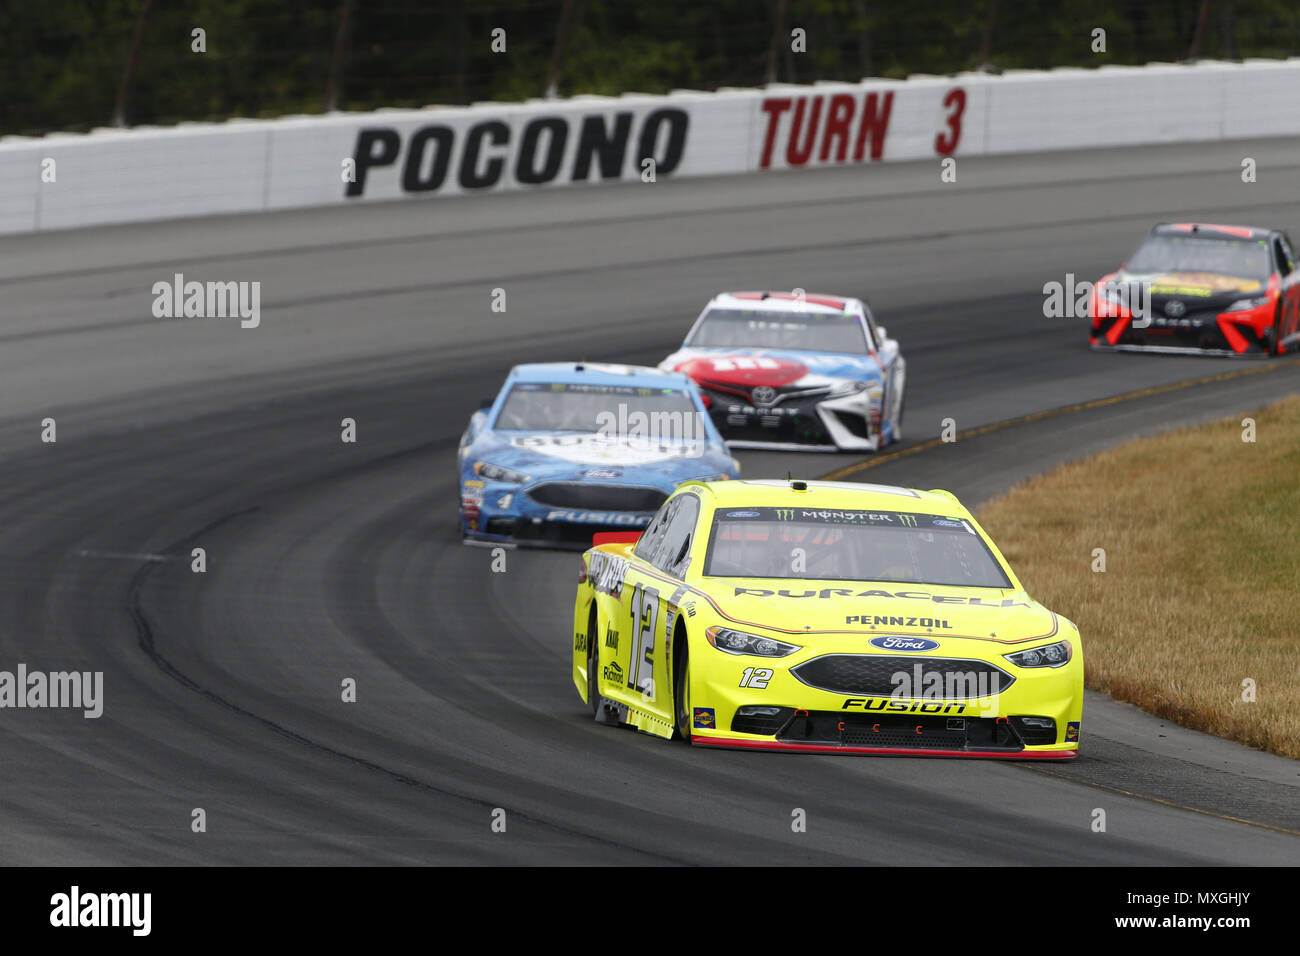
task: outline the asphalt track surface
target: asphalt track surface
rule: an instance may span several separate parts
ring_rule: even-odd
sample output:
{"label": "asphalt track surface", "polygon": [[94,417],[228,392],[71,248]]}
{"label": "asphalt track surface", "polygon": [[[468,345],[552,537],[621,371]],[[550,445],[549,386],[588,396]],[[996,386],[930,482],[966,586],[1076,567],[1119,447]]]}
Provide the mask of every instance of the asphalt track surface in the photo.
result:
{"label": "asphalt track surface", "polygon": [[[1275,141],[959,161],[957,184],[940,184],[937,163],[445,200],[57,233],[0,242],[0,668],[104,671],[104,713],[0,710],[0,862],[47,864],[517,863],[656,864],[1294,864],[1300,861],[1300,765],[1167,725],[1130,707],[1090,694],[1079,760],[1049,769],[982,761],[773,755],[704,750],[594,724],[569,677],[575,554],[510,552],[505,574],[490,572],[490,552],[462,547],[455,535],[455,444],[469,414],[516,361],[573,358],[652,363],[671,350],[708,295],[725,288],[792,288],[865,295],[903,346],[910,366],[905,445],[849,477],[953,490],[975,505],[1031,474],[1134,435],[1255,408],[1300,389],[1300,365],[1090,353],[1081,321],[1042,318],[1043,282],[1102,275],[1160,218],[1300,224],[1295,142]],[[151,285],[178,272],[199,280],[261,280],[263,322],[153,319]],[[748,477],[827,474],[859,459],[753,452],[741,456]],[[1082,403],[1080,407],[980,433],[979,426]],[[956,419],[958,442],[934,445],[943,417]],[[1239,182],[1242,157],[1258,160],[1259,182]],[[189,571],[190,549],[206,548],[208,573]],[[338,440],[343,417],[357,420],[357,444]],[[58,443],[40,443],[40,421],[56,419]],[[508,292],[506,314],[488,310],[495,287]],[[357,703],[339,700],[345,677],[357,680]],[[206,811],[207,833],[191,832],[192,809]],[[793,809],[806,810],[807,832],[791,832]],[[1107,811],[1106,833],[1092,832],[1093,809]],[[506,833],[490,829],[494,808],[506,810]]]}

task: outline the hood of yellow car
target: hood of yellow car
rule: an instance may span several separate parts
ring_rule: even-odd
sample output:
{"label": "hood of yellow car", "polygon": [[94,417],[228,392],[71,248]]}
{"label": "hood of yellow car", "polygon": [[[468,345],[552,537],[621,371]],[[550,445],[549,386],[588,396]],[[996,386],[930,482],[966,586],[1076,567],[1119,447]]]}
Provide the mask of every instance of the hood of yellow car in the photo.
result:
{"label": "hood of yellow car", "polygon": [[1054,636],[1060,627],[1058,617],[1021,591],[1010,589],[955,587],[913,584],[723,578],[710,578],[700,583],[730,627],[743,630],[747,626],[798,635],[813,634],[905,635],[936,640],[965,638],[1009,644],[1023,643]]}

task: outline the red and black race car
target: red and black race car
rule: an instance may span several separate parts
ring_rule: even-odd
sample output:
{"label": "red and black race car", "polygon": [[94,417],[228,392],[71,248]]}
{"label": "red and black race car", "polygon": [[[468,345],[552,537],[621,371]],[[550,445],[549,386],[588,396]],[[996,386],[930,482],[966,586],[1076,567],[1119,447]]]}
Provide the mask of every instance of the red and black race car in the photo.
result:
{"label": "red and black race car", "polygon": [[1239,356],[1277,354],[1300,349],[1300,276],[1292,242],[1284,232],[1270,229],[1200,223],[1175,223],[1156,225],[1120,270],[1100,279],[1093,288],[1090,300],[1090,344],[1094,349]]}

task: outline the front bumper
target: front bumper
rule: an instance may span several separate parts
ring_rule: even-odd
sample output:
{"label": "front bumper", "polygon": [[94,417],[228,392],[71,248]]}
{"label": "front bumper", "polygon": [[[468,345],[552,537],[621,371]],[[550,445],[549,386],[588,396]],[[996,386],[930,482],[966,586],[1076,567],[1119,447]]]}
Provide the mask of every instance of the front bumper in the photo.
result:
{"label": "front bumper", "polygon": [[1067,749],[1057,749],[1057,744],[1033,746],[1027,744],[1017,722],[1009,717],[962,718],[927,715],[892,716],[794,710],[771,740],[703,735],[692,737],[692,742],[705,746],[745,748],[828,754],[833,753],[933,756],[972,756],[1008,759],[1069,759],[1077,754],[1077,740]]}
{"label": "front bumper", "polygon": [[[972,671],[992,666],[1014,679],[1000,690],[985,684],[977,696],[908,698],[811,686],[792,673],[803,664],[837,654],[821,652],[761,663],[773,673],[762,690],[735,686],[745,681],[741,669],[758,665],[759,658],[738,655],[726,662],[710,661],[706,680],[692,679],[691,704],[696,713],[705,712],[703,721],[693,719],[692,742],[703,746],[834,754],[994,757],[1005,759],[1069,759],[1077,754],[1082,712],[1082,657],[1077,647],[1070,663],[1058,668],[1019,668],[998,655],[963,660]],[[904,674],[926,656],[892,655]]]}
{"label": "front bumper", "polygon": [[523,547],[562,548],[584,551],[592,546],[593,536],[597,533],[617,531],[639,531],[645,528],[653,517],[653,513],[609,513],[603,516],[592,514],[582,520],[548,518],[545,514],[528,516],[514,515],[483,516],[464,523],[463,538],[466,543],[511,545]]}
{"label": "front bumper", "polygon": [[1251,309],[1232,312],[1203,312],[1175,319],[1154,316],[1146,327],[1135,327],[1129,315],[1093,316],[1089,342],[1094,351],[1141,351],[1168,354],[1196,354],[1233,357],[1264,356],[1269,355],[1274,329],[1275,302],[1270,301],[1264,305]]}
{"label": "front bumper", "polygon": [[1068,750],[1028,749],[1018,752],[967,750],[963,751],[928,749],[922,747],[900,748],[840,746],[775,742],[756,740],[751,741],[692,735],[692,743],[698,746],[809,753],[826,755],[831,754],[878,756],[949,757],[965,757],[1021,760],[1038,759],[1073,759],[1077,754],[1077,747]]}
{"label": "front bumper", "polygon": [[880,443],[880,403],[882,392],[878,387],[843,396],[785,400],[771,406],[755,406],[734,395],[716,391],[702,385],[701,390],[709,400],[709,416],[730,446],[742,448],[821,451],[876,451]]}
{"label": "front bumper", "polygon": [[646,507],[633,510],[592,507],[587,505],[616,502],[577,498],[571,501],[557,499],[551,504],[537,502],[528,494],[532,489],[545,487],[552,490],[543,497],[551,497],[556,485],[575,485],[573,491],[581,495],[589,488],[594,493],[608,492],[611,486],[592,484],[584,487],[572,482],[539,481],[524,487],[493,483],[464,489],[461,504],[461,531],[465,543],[584,550],[591,547],[593,534],[614,531],[640,531],[648,525],[658,507],[657,502],[667,497],[669,491],[645,486],[613,486],[614,491],[625,491],[645,500]]}

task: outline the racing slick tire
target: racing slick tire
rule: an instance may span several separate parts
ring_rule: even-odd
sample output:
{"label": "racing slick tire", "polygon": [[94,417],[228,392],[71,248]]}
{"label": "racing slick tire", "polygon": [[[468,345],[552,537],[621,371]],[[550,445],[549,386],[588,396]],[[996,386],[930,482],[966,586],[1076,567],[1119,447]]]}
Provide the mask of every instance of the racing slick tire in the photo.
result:
{"label": "racing slick tire", "polygon": [[674,663],[674,708],[676,729],[679,736],[687,745],[691,745],[691,711],[689,695],[689,647],[684,633],[679,633],[677,638],[679,650]]}
{"label": "racing slick tire", "polygon": [[597,677],[599,662],[599,632],[596,607],[594,605],[590,611],[587,638],[587,675],[588,701],[593,718],[599,720],[601,715],[601,697],[598,686]]}

